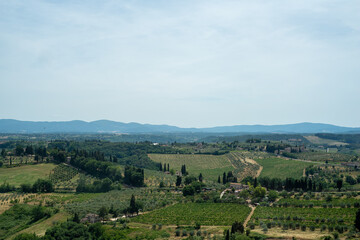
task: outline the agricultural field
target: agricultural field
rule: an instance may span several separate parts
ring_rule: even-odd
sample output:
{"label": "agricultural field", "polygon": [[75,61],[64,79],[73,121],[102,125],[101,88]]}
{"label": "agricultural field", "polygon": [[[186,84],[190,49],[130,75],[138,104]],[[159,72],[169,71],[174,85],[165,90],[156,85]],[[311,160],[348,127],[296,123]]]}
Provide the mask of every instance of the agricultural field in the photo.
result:
{"label": "agricultural field", "polygon": [[350,161],[354,159],[354,156],[348,154],[334,153],[326,153],[324,149],[323,151],[309,152],[294,153],[294,154],[298,159],[302,159],[311,161],[320,162],[324,162],[328,161],[330,163],[335,163],[346,162]]}
{"label": "agricultural field", "polygon": [[334,228],[338,225],[342,225],[351,226],[355,219],[355,215],[358,208],[304,208],[282,207],[261,207],[257,207],[251,219],[251,223],[258,225],[262,222],[266,224],[267,223],[272,223],[274,227],[279,225],[279,223],[283,225],[285,223],[289,225],[290,224],[289,228],[293,227],[298,228],[302,225],[306,225],[307,228],[312,226],[319,230],[324,224],[327,230],[329,226]]}
{"label": "agricultural field", "polygon": [[43,164],[27,165],[23,165],[19,167],[5,168],[4,167],[0,168],[0,182],[1,184],[5,182],[15,186],[18,187],[23,183],[27,183],[32,184],[39,178],[48,178],[50,174],[50,173],[56,166],[56,164],[50,163],[41,163]]}
{"label": "agricultural field", "polygon": [[166,174],[164,172],[152,170],[145,169],[144,171],[144,175],[145,179],[144,181],[147,186],[150,187],[159,187],[161,181],[162,182],[163,182],[165,186],[169,187],[170,186],[175,186],[176,180],[176,175]]}
{"label": "agricultural field", "polygon": [[231,161],[232,165],[236,167],[237,168],[233,170],[234,175],[241,181],[244,178],[249,176],[252,177],[257,177],[260,171],[261,171],[260,166],[259,164],[250,158],[249,157],[249,152],[242,152],[234,151],[226,155],[229,159]]}
{"label": "agricultural field", "polygon": [[360,199],[357,197],[343,197],[339,198],[330,198],[329,200],[323,199],[308,199],[310,200],[291,198],[284,198],[279,200],[274,206],[277,205],[277,206],[298,207],[302,208],[303,207],[317,207],[330,208],[334,207],[349,208],[360,206]]}
{"label": "agricultural field", "polygon": [[299,178],[303,176],[303,173],[305,168],[316,164],[316,163],[307,162],[295,160],[289,160],[281,158],[267,158],[263,159],[255,159],[257,163],[264,167],[263,168],[262,173],[261,171],[260,177],[275,177],[279,178],[284,179],[288,177]]}
{"label": "agricultural field", "polygon": [[244,222],[244,221],[250,212],[250,208],[244,205],[229,203],[188,203],[184,204],[180,203],[180,204],[173,205],[165,208],[159,209],[149,213],[141,215],[132,220],[136,222],[147,223],[160,223],[166,225],[172,225],[176,224],[183,225],[192,225],[196,223],[203,225],[222,226],[231,225],[235,221]]}
{"label": "agricultural field", "polygon": [[118,190],[112,191],[107,193],[99,194],[87,200],[69,200],[69,203],[65,204],[64,206],[67,211],[71,213],[77,213],[82,216],[88,213],[95,213],[103,206],[109,209],[112,207],[117,210],[121,211],[129,206],[130,201],[132,193],[136,197],[136,201],[142,204],[142,211],[149,211],[172,204],[179,201],[183,200],[182,192],[177,192],[164,190],[162,191],[158,190],[144,189],[135,188],[133,189],[128,189]]}
{"label": "agricultural field", "polygon": [[231,171],[235,169],[226,155],[215,155],[193,154],[149,154],[150,159],[163,164],[165,163],[170,165],[170,169],[174,169],[176,171],[180,171],[182,165],[186,164],[186,169],[190,175],[198,176],[201,172],[205,182],[210,180],[211,181],[217,181],[218,176],[222,176],[223,172]]}

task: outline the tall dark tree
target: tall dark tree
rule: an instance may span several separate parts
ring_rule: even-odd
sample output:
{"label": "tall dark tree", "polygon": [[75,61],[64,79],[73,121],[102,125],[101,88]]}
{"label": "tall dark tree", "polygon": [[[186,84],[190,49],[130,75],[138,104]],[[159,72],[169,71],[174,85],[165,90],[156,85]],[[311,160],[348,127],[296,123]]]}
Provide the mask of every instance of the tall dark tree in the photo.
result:
{"label": "tall dark tree", "polygon": [[73,222],[80,223],[80,219],[78,213],[75,213],[73,218]]}
{"label": "tall dark tree", "polygon": [[255,176],[254,181],[254,187],[257,187],[258,183],[257,182],[257,178]]}
{"label": "tall dark tree", "polygon": [[35,154],[34,153],[34,151],[32,146],[30,145],[28,145],[25,150],[25,153],[29,155]]}
{"label": "tall dark tree", "polygon": [[163,170],[165,173],[166,169],[166,163],[164,163],[164,167]]}
{"label": "tall dark tree", "polygon": [[1,154],[1,155],[4,159],[6,157],[6,153],[5,149],[2,149]]}
{"label": "tall dark tree", "polygon": [[159,170],[162,171],[163,171],[161,162],[159,165]]}
{"label": "tall dark tree", "polygon": [[136,202],[134,194],[132,194],[130,202],[130,213],[132,213],[136,212]]}
{"label": "tall dark tree", "polygon": [[221,183],[221,179],[219,175],[218,178],[218,183]]}
{"label": "tall dark tree", "polygon": [[339,192],[341,189],[343,184],[343,180],[342,179],[338,179],[336,182],[336,184]]}
{"label": "tall dark tree", "polygon": [[107,208],[104,206],[102,206],[99,210],[99,216],[102,220],[103,219],[107,216],[108,212]]}
{"label": "tall dark tree", "polygon": [[169,164],[167,164],[167,171],[170,171]]}
{"label": "tall dark tree", "polygon": [[230,240],[230,235],[229,230],[226,231],[225,240]]}
{"label": "tall dark tree", "polygon": [[226,184],[227,182],[226,173],[224,171],[223,176],[223,184]]}
{"label": "tall dark tree", "polygon": [[360,208],[359,208],[356,213],[356,216],[354,224],[355,228],[359,231],[360,231]]}
{"label": "tall dark tree", "polygon": [[180,186],[182,182],[182,177],[178,176],[177,177],[176,182],[176,186]]}
{"label": "tall dark tree", "polygon": [[202,172],[201,174],[200,172],[198,179],[201,183],[203,180]]}

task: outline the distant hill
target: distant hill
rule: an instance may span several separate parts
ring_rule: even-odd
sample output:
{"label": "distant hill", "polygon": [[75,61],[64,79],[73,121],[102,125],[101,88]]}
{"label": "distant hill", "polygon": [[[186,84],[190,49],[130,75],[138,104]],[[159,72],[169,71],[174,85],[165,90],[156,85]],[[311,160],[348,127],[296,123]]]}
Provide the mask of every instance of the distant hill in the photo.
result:
{"label": "distant hill", "polygon": [[182,128],[174,126],[164,125],[157,125],[133,123],[125,123],[106,120],[103,120],[88,122],[77,120],[73,121],[51,122],[46,122],[22,121],[10,119],[0,119],[0,133],[183,133],[187,132],[200,133],[204,132],[209,133],[360,133],[360,128],[354,128],[337,126],[328,124],[316,123],[303,123],[279,125],[247,125],[223,126],[208,128]]}

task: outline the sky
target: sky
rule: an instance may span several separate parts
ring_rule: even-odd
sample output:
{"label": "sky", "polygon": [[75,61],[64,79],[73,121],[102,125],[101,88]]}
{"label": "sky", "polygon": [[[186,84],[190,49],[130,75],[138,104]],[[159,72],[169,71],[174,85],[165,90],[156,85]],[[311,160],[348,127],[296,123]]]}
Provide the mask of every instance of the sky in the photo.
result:
{"label": "sky", "polygon": [[280,0],[217,1],[211,0],[172,1],[104,0],[100,1],[52,0],[43,1],[31,0],[0,0],[0,118],[39,121],[95,120],[104,119],[117,121],[175,125],[182,127],[205,127],[248,124],[281,124],[305,122],[317,122],[356,127],[360,127],[360,1],[356,0]]}

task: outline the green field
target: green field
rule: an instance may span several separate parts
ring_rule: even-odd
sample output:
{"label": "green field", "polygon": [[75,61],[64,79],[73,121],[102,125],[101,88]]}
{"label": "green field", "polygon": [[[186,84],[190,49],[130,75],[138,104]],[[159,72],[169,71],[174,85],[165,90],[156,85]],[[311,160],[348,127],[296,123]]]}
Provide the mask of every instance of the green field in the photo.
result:
{"label": "green field", "polygon": [[261,171],[260,177],[270,177],[274,178],[275,177],[284,179],[288,177],[299,178],[303,175],[303,170],[307,167],[316,164],[314,163],[306,162],[294,160],[288,160],[280,158],[266,158],[264,159],[255,159],[263,168],[262,173]]}
{"label": "green field", "polygon": [[244,205],[229,203],[188,203],[184,204],[178,204],[157,210],[151,212],[147,214],[141,215],[132,220],[136,222],[147,223],[160,223],[166,225],[180,224],[181,225],[191,225],[196,223],[200,223],[201,225],[218,226],[223,226],[230,225],[236,221],[243,222],[246,218],[250,212],[250,208]]}
{"label": "green field", "polygon": [[170,165],[170,169],[174,169],[176,171],[180,171],[183,164],[185,164],[186,168],[190,175],[199,175],[201,172],[204,177],[204,181],[209,180],[216,181],[219,176],[226,172],[234,170],[234,168],[226,155],[216,155],[188,154],[149,154],[149,156],[153,161],[162,163],[163,164],[165,163]]}
{"label": "green field", "polygon": [[1,185],[5,181],[11,185],[19,186],[23,183],[27,183],[32,184],[39,178],[48,178],[51,171],[53,169],[57,166],[56,165],[51,163],[45,163],[47,164],[25,165],[18,167],[8,168],[4,167],[0,168],[0,183]]}

